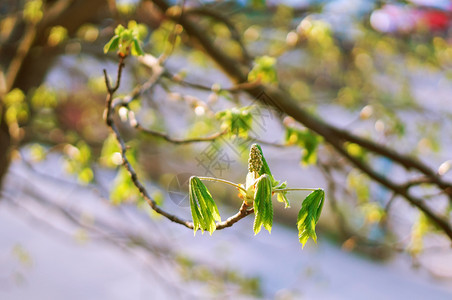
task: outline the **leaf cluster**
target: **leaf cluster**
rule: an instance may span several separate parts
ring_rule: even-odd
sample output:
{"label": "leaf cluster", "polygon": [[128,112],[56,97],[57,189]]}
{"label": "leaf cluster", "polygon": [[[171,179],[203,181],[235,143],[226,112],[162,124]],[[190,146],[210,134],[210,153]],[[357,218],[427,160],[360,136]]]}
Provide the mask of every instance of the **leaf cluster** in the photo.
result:
{"label": "leaf cluster", "polygon": [[253,227],[254,234],[259,234],[263,226],[270,234],[273,224],[273,210],[272,197],[276,192],[278,201],[285,203],[286,208],[290,207],[289,201],[286,195],[290,190],[313,190],[303,202],[302,207],[299,213],[297,223],[300,243],[304,246],[310,236],[315,242],[317,238],[315,231],[315,227],[320,217],[324,201],[324,191],[320,189],[287,189],[287,183],[275,180],[265,159],[261,148],[258,144],[253,144],[250,150],[248,172],[246,179],[245,185],[232,183],[221,179],[206,177],[199,178],[194,176],[190,179],[189,189],[190,191],[190,202],[195,234],[200,228],[202,232],[205,230],[211,233],[216,230],[216,221],[220,222],[221,218],[217,207],[210,193],[207,188],[201,181],[202,179],[226,183],[236,186],[239,190],[239,196],[247,206],[253,205],[255,217]]}
{"label": "leaf cluster", "polygon": [[141,47],[140,43],[147,34],[147,30],[146,26],[142,24],[138,24],[134,21],[130,21],[127,28],[121,25],[117,26],[114,32],[115,34],[110,40],[104,47],[104,53],[112,51],[117,51],[120,56],[124,57],[130,54],[134,56],[140,56],[145,54]]}

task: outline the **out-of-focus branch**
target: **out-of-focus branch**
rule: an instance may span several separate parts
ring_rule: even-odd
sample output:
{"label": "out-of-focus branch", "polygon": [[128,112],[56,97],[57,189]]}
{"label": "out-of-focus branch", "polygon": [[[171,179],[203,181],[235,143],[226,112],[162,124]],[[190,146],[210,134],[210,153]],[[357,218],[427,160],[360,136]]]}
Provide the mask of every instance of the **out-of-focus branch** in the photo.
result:
{"label": "out-of-focus branch", "polygon": [[167,141],[168,142],[175,144],[187,144],[201,142],[210,142],[214,141],[223,136],[227,133],[227,130],[215,133],[209,136],[193,138],[181,139],[174,138],[165,133],[149,129],[144,128],[142,125],[137,122],[135,122],[134,128],[144,133],[157,137],[161,138]]}
{"label": "out-of-focus branch", "polygon": [[[271,106],[280,111],[289,115],[309,129],[320,135],[342,156],[372,179],[405,198],[408,202],[422,211],[437,225],[441,228],[452,241],[452,228],[448,221],[437,215],[420,199],[412,195],[403,185],[395,184],[377,172],[370,166],[348,153],[343,146],[347,142],[352,142],[371,152],[388,158],[408,170],[413,169],[423,174],[446,193],[452,201],[452,184],[445,181],[432,170],[420,161],[397,152],[373,141],[355,135],[347,131],[335,127],[312,115],[305,110],[294,100],[290,94],[280,87],[261,85],[248,89],[247,93],[267,105]],[[220,48],[215,46],[213,41],[199,24],[191,20],[188,15],[177,19],[188,35],[197,41],[208,55],[237,83],[243,83],[247,81],[248,68],[238,64]],[[168,10],[169,4],[163,0],[152,0],[164,13]],[[266,95],[265,99],[261,97],[262,93]]]}
{"label": "out-of-focus branch", "polygon": [[230,20],[229,18],[218,12],[210,8],[202,7],[197,7],[195,8],[187,9],[183,12],[187,15],[196,15],[207,16],[212,18],[222,23],[227,26],[231,34],[231,36],[239,45],[241,49],[244,63],[251,67],[252,62],[252,58],[244,44],[240,34],[234,24]]}
{"label": "out-of-focus branch", "polygon": [[[187,81],[177,78],[177,75],[174,75],[170,73],[170,72],[166,70],[163,74],[163,77],[167,78],[173,82],[182,86],[197,89],[199,90],[212,92],[215,90],[211,87],[210,87],[197,83],[195,83]],[[226,91],[224,92],[232,93],[236,93],[250,89],[259,85],[259,83],[255,82],[243,82],[245,83],[240,83],[236,84],[231,87],[227,88],[224,88],[220,87],[218,91],[215,92],[217,92]]]}
{"label": "out-of-focus branch", "polygon": [[[193,222],[185,220],[162,209],[150,195],[149,193],[138,177],[136,172],[128,159],[126,155],[127,151],[127,147],[125,142],[121,135],[119,130],[113,119],[114,106],[112,105],[115,92],[117,91],[120,85],[121,78],[124,67],[125,56],[120,56],[117,71],[116,82],[114,86],[112,86],[108,77],[106,70],[104,70],[105,83],[107,88],[106,106],[104,113],[104,119],[107,125],[112,131],[121,149],[122,163],[123,167],[125,167],[128,172],[133,183],[139,191],[142,196],[152,209],[157,213],[176,223],[177,223],[191,229],[195,228]],[[220,230],[231,226],[248,215],[254,212],[253,208],[248,206],[244,201],[238,213],[232,216],[225,221],[216,223],[216,229]]]}

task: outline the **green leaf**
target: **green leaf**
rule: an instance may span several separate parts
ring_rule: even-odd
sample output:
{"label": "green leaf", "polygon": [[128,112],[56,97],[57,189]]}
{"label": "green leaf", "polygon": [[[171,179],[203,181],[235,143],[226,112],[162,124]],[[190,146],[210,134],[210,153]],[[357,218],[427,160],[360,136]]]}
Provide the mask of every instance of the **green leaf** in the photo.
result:
{"label": "green leaf", "polygon": [[[278,192],[277,195],[277,200],[280,202],[285,203],[285,208],[290,208],[290,204],[288,198],[286,197],[287,191],[283,191],[285,192]],[[282,183],[275,187],[275,189],[284,189],[287,187],[287,183],[285,182]]]}
{"label": "green leaf", "polygon": [[286,135],[285,140],[288,145],[297,145],[303,148],[302,153],[302,165],[311,165],[316,163],[317,159],[317,149],[321,139],[318,135],[314,134],[308,130],[302,130],[288,127],[286,130]]}
{"label": "green leaf", "polygon": [[217,207],[210,193],[205,185],[201,181],[198,177],[192,176],[189,183],[189,195],[191,211],[194,225],[194,234],[199,228],[203,233],[205,229],[211,234],[216,230],[216,226],[215,221],[221,222],[221,218]]}
{"label": "green leaf", "polygon": [[125,30],[124,26],[122,26],[121,24],[116,27],[114,32],[116,36],[120,36],[123,32]]}
{"label": "green leaf", "polygon": [[255,218],[253,228],[255,234],[259,233],[263,225],[271,234],[271,230],[273,221],[273,211],[271,198],[272,194],[272,184],[270,176],[264,173],[257,181],[256,185],[256,189],[254,199],[254,208]]}
{"label": "green leaf", "polygon": [[108,53],[108,52],[117,50],[119,46],[120,37],[117,35],[115,35],[104,47],[104,53]]}
{"label": "green leaf", "polygon": [[316,242],[317,237],[315,231],[315,227],[320,217],[321,212],[323,207],[324,199],[325,195],[323,189],[317,189],[308,195],[303,202],[302,207],[299,212],[297,220],[297,226],[299,233],[299,240],[303,248],[310,237]]}
{"label": "green leaf", "polygon": [[132,52],[131,50],[132,55],[137,56],[145,55],[137,39],[133,39],[132,48]]}
{"label": "green leaf", "polygon": [[285,203],[285,208],[290,208],[290,203],[287,197],[286,196],[287,192],[282,192],[277,194],[277,199],[280,203],[281,202]]}
{"label": "green leaf", "polygon": [[221,111],[216,114],[216,117],[222,121],[221,126],[223,130],[229,130],[231,134],[233,134],[244,138],[248,138],[248,133],[251,128],[253,118],[249,107],[239,108],[234,108],[227,110]]}

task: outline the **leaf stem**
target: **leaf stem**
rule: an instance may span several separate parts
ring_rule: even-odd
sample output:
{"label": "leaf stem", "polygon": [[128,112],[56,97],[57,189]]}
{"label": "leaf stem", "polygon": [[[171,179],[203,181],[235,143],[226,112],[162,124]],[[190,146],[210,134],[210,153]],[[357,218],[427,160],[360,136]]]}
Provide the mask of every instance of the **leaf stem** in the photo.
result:
{"label": "leaf stem", "polygon": [[222,179],[210,177],[198,177],[200,180],[211,181],[224,183],[235,187],[242,190],[242,191],[246,192],[246,190],[244,188],[237,184],[230,181],[229,181]]}
{"label": "leaf stem", "polygon": [[314,191],[318,189],[316,188],[288,188],[286,189],[275,189],[271,191],[274,192],[281,192],[298,191]]}

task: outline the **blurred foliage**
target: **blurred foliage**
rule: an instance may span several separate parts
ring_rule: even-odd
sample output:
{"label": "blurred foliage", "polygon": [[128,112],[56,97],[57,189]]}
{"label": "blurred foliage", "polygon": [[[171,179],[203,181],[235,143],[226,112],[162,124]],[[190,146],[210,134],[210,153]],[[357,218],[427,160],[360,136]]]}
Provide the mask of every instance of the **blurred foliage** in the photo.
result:
{"label": "blurred foliage", "polygon": [[24,19],[29,22],[32,23],[36,24],[37,23],[42,19],[43,15],[43,1],[41,0],[29,0],[24,4],[23,15]]}
{"label": "blurred foliage", "polygon": [[275,69],[276,59],[268,56],[262,56],[264,57],[259,57],[255,59],[255,65],[249,73],[248,78],[249,81],[260,81],[264,83],[278,83],[277,77],[276,68]]}
{"label": "blurred foliage", "polygon": [[251,107],[245,107],[238,109],[239,108],[234,108],[223,111],[218,112],[216,115],[217,118],[222,121],[221,128],[222,130],[226,130],[235,135],[236,135],[247,139],[249,130],[252,128],[252,124],[253,118],[251,114]]}
{"label": "blurred foliage", "polygon": [[[57,25],[46,28],[43,44],[32,47],[35,59],[41,55],[55,55],[55,63],[48,65],[47,76],[41,76],[40,81],[28,89],[12,88],[3,98],[4,117],[19,145],[30,145],[31,161],[44,161],[50,149],[61,149],[65,170],[83,184],[96,184],[96,168],[106,168],[116,173],[109,190],[112,203],[132,202],[142,206],[141,198],[124,168],[117,168],[123,163],[120,151],[113,136],[109,134],[102,119],[106,88],[100,69],[106,68],[111,76],[118,57],[101,55],[103,44],[105,52],[116,52],[123,56],[130,54],[141,58],[127,58],[125,73],[118,98],[127,100],[134,88],[143,86],[160,66],[169,72],[159,77],[157,84],[142,91],[128,106],[144,126],[178,137],[186,135],[193,137],[205,136],[222,130],[229,133],[214,144],[225,148],[232,143],[241,155],[248,146],[245,142],[258,126],[248,99],[226,88],[232,85],[220,73],[210,58],[200,48],[197,41],[189,38],[181,25],[171,21],[150,5],[134,3],[117,3],[115,18],[89,20],[75,30]],[[315,3],[304,7],[282,5],[263,0],[219,1],[202,7],[223,15],[237,28],[238,36],[219,18],[192,17],[206,29],[205,34],[213,40],[216,48],[223,49],[236,61],[245,61],[240,42],[250,51],[248,81],[284,87],[303,108],[328,122],[335,121],[346,129],[412,155],[427,155],[427,159],[444,159],[439,153],[448,146],[445,136],[452,120],[450,111],[432,108],[419,100],[419,85],[434,83],[433,91],[447,87],[452,79],[452,43],[450,24],[423,18],[425,12],[450,13],[440,9],[417,7],[410,1],[399,6],[418,10],[411,17],[423,19],[407,29],[387,13],[388,27],[382,28],[377,22],[389,4],[371,1],[360,12],[332,11],[332,5]],[[363,234],[365,239],[374,237],[369,233],[377,226],[385,227],[383,232],[392,231],[388,227],[390,197],[371,183],[370,179],[359,170],[350,168],[331,151],[319,135],[307,129],[290,125],[276,126],[270,130],[282,129],[276,143],[297,147],[302,153],[300,163],[307,167],[328,162],[343,193],[339,198],[338,211],[349,211],[354,225],[364,220],[345,236]],[[192,161],[204,147],[188,146],[172,155],[161,141],[143,134],[132,133],[127,117],[121,120],[120,129],[128,142],[131,163],[145,179],[159,180],[161,176],[182,166],[194,171],[201,164]],[[423,252],[423,239],[427,234],[437,232],[422,213],[417,219],[410,219],[411,240],[406,247],[413,255]],[[20,17],[31,26],[38,24],[44,16],[47,0],[21,1]],[[381,163],[355,143],[346,143],[347,153],[362,162],[380,166],[383,176],[391,176],[390,163]],[[318,219],[301,211],[297,222],[300,230],[314,237],[312,230]],[[14,31],[16,12],[1,20],[0,37],[2,43]],[[319,195],[315,194],[310,199],[313,212],[321,205]],[[155,58],[154,66],[144,64],[142,54],[152,54]],[[176,14],[181,11],[175,6],[167,14]],[[288,203],[283,194],[278,194],[278,200]],[[309,175],[299,172],[303,180],[309,180]],[[253,281],[250,285],[252,290],[260,284]],[[302,233],[299,240],[305,242],[307,235]],[[153,153],[162,149],[162,158]],[[434,103],[436,95],[428,95]],[[386,242],[386,235],[377,241]]]}
{"label": "blurred foliage", "polygon": [[220,294],[229,293],[238,289],[238,294],[245,296],[245,295],[257,297],[262,297],[262,290],[260,278],[254,277],[244,276],[236,271],[227,269],[225,270],[216,270],[209,267],[210,266],[196,264],[193,260],[186,256],[178,255],[177,260],[182,276],[187,281],[194,281],[206,282],[213,288],[215,293]]}
{"label": "blurred foliage", "polygon": [[112,51],[117,51],[120,56],[124,57],[130,54],[136,56],[143,55],[144,53],[142,49],[140,44],[142,39],[147,35],[147,27],[143,24],[139,24],[135,21],[129,21],[127,29],[120,25],[116,27],[114,32],[115,34],[111,39],[104,47],[104,53]]}
{"label": "blurred foliage", "polygon": [[303,165],[311,165],[316,163],[317,159],[317,148],[320,142],[321,142],[321,138],[308,130],[302,130],[290,127],[286,127],[286,131],[285,140],[287,145],[296,145],[302,148],[302,159],[301,161]]}

